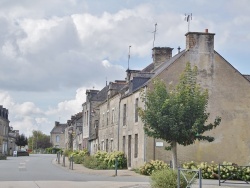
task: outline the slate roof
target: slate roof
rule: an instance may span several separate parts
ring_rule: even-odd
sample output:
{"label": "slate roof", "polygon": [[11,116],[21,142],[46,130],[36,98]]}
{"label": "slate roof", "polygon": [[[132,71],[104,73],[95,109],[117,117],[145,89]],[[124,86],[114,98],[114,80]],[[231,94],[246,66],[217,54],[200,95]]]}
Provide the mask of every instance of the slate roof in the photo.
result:
{"label": "slate roof", "polygon": [[151,78],[139,77],[134,77],[130,84],[129,88],[130,92],[133,92],[139,88]]}
{"label": "slate roof", "polygon": [[143,72],[152,72],[154,68],[154,63],[152,63],[150,64],[141,71]]}
{"label": "slate roof", "polygon": [[108,85],[106,86],[100,91],[95,95],[92,97],[91,101],[101,101],[106,100],[109,87]]}
{"label": "slate roof", "polygon": [[68,125],[69,124],[63,124],[57,123],[59,124],[56,124],[50,133],[53,134],[60,134],[64,133],[65,129]]}
{"label": "slate roof", "polygon": [[250,81],[250,75],[242,75],[249,81]]}

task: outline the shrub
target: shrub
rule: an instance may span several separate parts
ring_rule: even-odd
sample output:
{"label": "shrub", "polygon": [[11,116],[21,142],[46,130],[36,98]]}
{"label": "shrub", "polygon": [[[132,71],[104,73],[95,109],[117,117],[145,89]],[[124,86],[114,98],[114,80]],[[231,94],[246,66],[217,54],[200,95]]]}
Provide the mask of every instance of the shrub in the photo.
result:
{"label": "shrub", "polygon": [[82,164],[84,160],[84,157],[80,156],[74,156],[73,159],[74,163],[77,164]]}
{"label": "shrub", "polygon": [[117,166],[119,169],[126,168],[127,164],[127,161],[125,156],[123,152],[117,151],[113,151],[115,152],[108,153],[104,151],[98,151],[92,156],[84,157],[83,165],[86,167],[94,169],[114,169],[115,167],[115,161],[117,157]]}
{"label": "shrub", "polygon": [[6,160],[7,158],[7,156],[5,155],[0,154],[0,160]]}
{"label": "shrub", "polygon": [[119,151],[113,151],[115,152],[108,153],[106,156],[105,162],[106,161],[109,168],[115,168],[115,163],[117,157],[117,167],[118,169],[122,169],[127,167],[127,161],[125,156],[123,152]]}
{"label": "shrub", "polygon": [[[169,168],[164,168],[166,169],[158,170],[153,172],[150,178],[151,178],[151,187],[154,188],[176,188],[177,186],[177,171]],[[187,183],[182,175],[180,178],[180,186],[181,188],[185,188],[187,187]],[[187,174],[186,177],[189,180],[191,180],[192,177],[191,176]]]}
{"label": "shrub", "polygon": [[70,157],[73,157],[74,163],[78,164],[82,164],[84,160],[84,157],[89,155],[89,153],[85,148],[84,150],[76,151],[70,153]]}
{"label": "shrub", "polygon": [[[226,166],[221,166],[220,171],[220,178],[223,179],[227,179],[230,177],[231,180],[242,180],[249,181],[250,179],[250,167],[240,167],[237,165],[230,162],[223,161],[225,162],[221,164]],[[197,164],[192,161],[191,162],[187,162],[182,165],[183,168],[188,169],[198,169],[200,168],[202,172],[202,177],[205,179],[216,179],[218,178],[219,170],[219,165],[214,163],[213,161],[209,164],[206,162],[202,162],[199,164]]]}
{"label": "shrub", "polygon": [[72,153],[74,151],[70,150],[65,150],[63,151],[63,155],[65,155],[67,157],[69,157]]}
{"label": "shrub", "polygon": [[56,154],[58,152],[62,152],[62,149],[53,147],[49,147],[51,148],[47,148],[45,149],[45,153],[50,154]]}
{"label": "shrub", "polygon": [[88,168],[93,169],[106,169],[108,168],[107,164],[103,161],[98,160],[96,157],[92,156],[85,156],[84,158],[83,165]]}
{"label": "shrub", "polygon": [[141,166],[139,170],[140,172],[140,174],[145,175],[151,175],[152,173],[153,172],[158,170],[165,169],[169,168],[169,167],[164,161],[156,160],[151,160],[151,161],[146,163],[142,166]]}

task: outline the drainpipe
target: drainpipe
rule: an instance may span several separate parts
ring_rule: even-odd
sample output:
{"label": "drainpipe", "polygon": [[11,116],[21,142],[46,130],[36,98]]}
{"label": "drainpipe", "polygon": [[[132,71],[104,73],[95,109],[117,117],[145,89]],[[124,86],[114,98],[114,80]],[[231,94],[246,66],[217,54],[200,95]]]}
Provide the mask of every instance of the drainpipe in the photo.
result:
{"label": "drainpipe", "polygon": [[[144,162],[146,162],[146,152],[147,148],[146,147],[147,136],[144,131]],[[147,85],[145,88],[145,96],[147,93]],[[146,110],[146,105],[144,105],[144,109]],[[146,102],[146,101],[145,100],[145,102]]]}
{"label": "drainpipe", "polygon": [[120,110],[121,98],[122,96],[120,92],[119,104],[118,111],[118,124],[117,135],[118,133],[117,138],[117,151],[119,151],[119,140],[120,136],[119,138],[120,130]]}
{"label": "drainpipe", "polygon": [[92,121],[91,117],[91,113],[92,109],[91,104],[92,101],[89,101],[89,114],[88,112],[89,119],[88,117],[89,122],[87,122],[89,127],[88,142],[87,140],[88,144],[88,150],[91,155],[91,142],[89,141],[90,137],[91,133],[90,135],[91,131],[91,121]]}

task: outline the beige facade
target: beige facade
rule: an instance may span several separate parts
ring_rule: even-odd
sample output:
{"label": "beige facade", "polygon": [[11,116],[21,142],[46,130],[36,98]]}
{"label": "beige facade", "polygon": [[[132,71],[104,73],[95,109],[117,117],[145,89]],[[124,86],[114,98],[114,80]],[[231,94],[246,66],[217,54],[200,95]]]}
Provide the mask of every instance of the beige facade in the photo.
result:
{"label": "beige facade", "polygon": [[[186,49],[173,57],[172,56],[172,48],[163,49],[165,53],[159,53],[160,48],[153,49],[153,55],[155,62],[141,71],[134,71],[128,70],[127,82],[128,86],[121,94],[114,96],[100,106],[99,146],[103,150],[111,151],[111,144],[110,140],[113,139],[113,149],[117,150],[124,151],[128,160],[128,167],[139,167],[144,162],[153,159],[160,159],[169,162],[171,159],[171,153],[165,150],[166,143],[160,140],[150,138],[144,134],[143,125],[140,118],[136,119],[136,107],[144,107],[140,96],[141,92],[145,92],[151,88],[151,80],[154,78],[159,78],[165,81],[167,87],[178,82],[180,74],[184,71],[187,61],[198,67],[198,83],[205,89],[209,89],[209,102],[207,112],[210,112],[210,118],[207,123],[212,123],[216,116],[220,116],[222,120],[221,124],[215,130],[205,133],[215,138],[214,142],[210,143],[203,141],[198,141],[193,145],[184,147],[178,145],[178,161],[213,161],[217,162],[230,161],[244,165],[250,163],[250,129],[249,125],[250,117],[250,83],[247,77],[238,72],[238,71],[214,50],[214,34],[206,32],[190,32],[186,34]],[[106,124],[107,119],[110,118],[111,109],[115,108],[119,108],[116,117],[119,119],[117,125]],[[148,78],[149,72],[154,74],[146,83],[141,82],[140,86],[136,89],[132,88],[131,84],[135,84],[140,78]],[[165,55],[165,58],[157,57],[157,55]],[[119,144],[119,148],[116,144]]]}
{"label": "beige facade", "polygon": [[142,122],[138,114],[138,107],[144,108],[144,104],[141,98],[141,94],[148,92],[152,87],[152,80],[155,78],[161,78],[166,84],[168,88],[170,84],[177,85],[180,74],[184,71],[187,61],[198,67],[198,82],[204,89],[208,89],[209,93],[209,101],[207,111],[211,114],[207,123],[212,123],[216,116],[220,116],[222,119],[221,124],[215,129],[205,134],[215,137],[215,141],[210,143],[203,141],[196,141],[194,145],[183,147],[178,144],[178,158],[179,162],[190,161],[214,161],[218,163],[225,161],[230,161],[238,164],[245,165],[250,162],[250,127],[248,122],[250,122],[250,76],[243,75],[239,72],[217,52],[214,49],[214,38],[215,34],[206,32],[190,32],[186,34],[186,49],[172,57],[172,52],[173,48],[166,47],[160,48],[153,48],[153,63],[142,70],[127,70],[127,76],[126,81],[116,81],[110,83],[100,91],[92,90],[87,90],[87,96],[86,103],[83,104],[83,131],[82,135],[83,139],[83,148],[87,148],[92,155],[98,150],[110,152],[118,150],[124,152],[128,160],[128,167],[135,168],[140,166],[145,162],[154,159],[159,159],[168,162],[171,160],[171,153],[165,150],[166,143],[161,140],[151,138],[145,135]]}
{"label": "beige facade", "polygon": [[99,128],[98,132],[99,146],[99,150],[109,152],[120,150],[118,148],[118,124],[119,108],[119,104],[120,96],[121,95],[117,94],[115,96],[110,99],[109,99],[99,106],[100,118]]}
{"label": "beige facade", "polygon": [[67,126],[67,124],[60,124],[59,122],[55,122],[55,126],[54,127],[50,133],[50,140],[52,144],[52,147],[60,148],[65,149],[65,129]]}

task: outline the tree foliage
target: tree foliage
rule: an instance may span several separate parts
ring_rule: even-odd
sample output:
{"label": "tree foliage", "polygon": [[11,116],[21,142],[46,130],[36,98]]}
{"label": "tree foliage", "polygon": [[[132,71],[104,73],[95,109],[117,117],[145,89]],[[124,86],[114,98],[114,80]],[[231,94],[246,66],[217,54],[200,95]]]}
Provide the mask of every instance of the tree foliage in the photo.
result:
{"label": "tree foliage", "polygon": [[51,147],[50,138],[51,137],[45,134],[40,131],[35,130],[32,132],[32,136],[29,137],[28,144],[29,149],[35,150],[39,149],[43,149]]}
{"label": "tree foliage", "polygon": [[15,143],[16,145],[20,147],[21,146],[26,146],[28,144],[27,137],[26,138],[24,134],[20,134],[22,135],[17,136]]}
{"label": "tree foliage", "polygon": [[219,125],[221,121],[221,117],[216,117],[213,123],[207,123],[210,114],[206,111],[208,103],[208,91],[201,88],[197,83],[197,69],[196,65],[192,70],[190,63],[187,63],[185,71],[181,74],[179,83],[174,88],[172,85],[168,91],[164,82],[160,80],[154,80],[153,89],[143,96],[143,99],[145,103],[145,109],[140,109],[140,116],[145,125],[144,128],[146,134],[152,137],[163,139],[171,145],[166,149],[170,149],[178,143],[185,146],[193,144],[197,140],[206,140],[211,142],[215,139],[210,136],[204,136],[203,133],[212,129]]}

